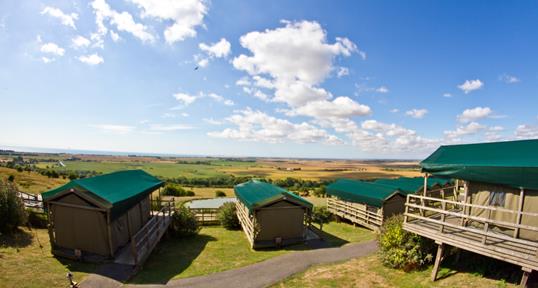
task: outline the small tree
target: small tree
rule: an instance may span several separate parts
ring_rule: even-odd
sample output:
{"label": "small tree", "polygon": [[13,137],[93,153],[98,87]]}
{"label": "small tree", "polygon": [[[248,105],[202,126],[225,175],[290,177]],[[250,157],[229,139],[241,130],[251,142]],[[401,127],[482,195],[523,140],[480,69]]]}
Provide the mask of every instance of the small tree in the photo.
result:
{"label": "small tree", "polygon": [[331,214],[327,209],[327,207],[322,206],[324,207],[314,207],[312,213],[312,220],[313,222],[318,224],[321,230],[323,229],[323,225],[324,223],[328,223],[331,219],[332,215]]}
{"label": "small tree", "polygon": [[182,205],[172,214],[172,220],[170,226],[173,235],[177,237],[186,237],[195,235],[199,232],[200,228],[194,214],[188,208]]}
{"label": "small tree", "polygon": [[408,271],[418,268],[430,262],[432,258],[431,252],[433,247],[432,241],[418,235],[407,231],[403,229],[403,215],[397,215],[385,220],[378,236],[378,240],[380,249],[379,251],[381,260],[384,265],[392,268],[401,269]]}
{"label": "small tree", "polygon": [[226,197],[226,196],[225,192],[221,191],[222,190],[219,190],[215,191],[215,197]]}
{"label": "small tree", "polygon": [[236,230],[240,228],[240,224],[239,220],[237,216],[237,212],[235,203],[229,202],[223,204],[219,210],[218,214],[218,218],[220,222],[223,227],[229,230]]}
{"label": "small tree", "polygon": [[18,226],[26,224],[27,216],[22,200],[18,196],[15,188],[13,184],[5,182],[7,183],[0,183],[0,233],[4,233],[8,234],[14,231]]}
{"label": "small tree", "polygon": [[10,175],[8,178],[9,183],[10,182],[14,182],[15,178],[14,175]]}
{"label": "small tree", "polygon": [[316,188],[313,192],[314,196],[319,197],[325,197],[326,195],[326,193],[325,186],[323,186]]}

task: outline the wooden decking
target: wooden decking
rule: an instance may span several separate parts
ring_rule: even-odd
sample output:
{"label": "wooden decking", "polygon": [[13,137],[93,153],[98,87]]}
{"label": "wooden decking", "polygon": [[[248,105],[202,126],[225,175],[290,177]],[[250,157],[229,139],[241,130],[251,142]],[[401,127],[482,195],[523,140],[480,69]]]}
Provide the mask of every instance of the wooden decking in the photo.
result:
{"label": "wooden decking", "polygon": [[327,198],[327,206],[329,211],[333,214],[348,220],[352,222],[368,228],[374,230],[378,230],[383,223],[383,209],[379,208],[376,213],[367,210],[367,206],[364,204],[349,202],[336,198]]}
{"label": "wooden decking", "polygon": [[[532,227],[515,223],[508,223],[486,218],[469,215],[470,207],[494,210],[504,210],[497,207],[482,206],[455,201],[415,195],[408,195],[406,206],[404,229],[434,240],[438,243],[442,243],[521,266],[526,269],[538,270],[538,239],[532,241],[515,237],[511,230],[523,229],[538,231],[538,227]],[[494,226],[503,227],[503,231],[490,228]],[[513,211],[514,213],[525,214],[529,213]]]}
{"label": "wooden decking", "polygon": [[142,265],[149,256],[168,228],[171,222],[171,218],[174,208],[174,204],[173,200],[162,207],[160,211],[151,211],[152,216],[148,222],[135,234],[131,238],[128,244],[123,247],[115,258],[114,262],[120,264],[124,264],[138,266]]}

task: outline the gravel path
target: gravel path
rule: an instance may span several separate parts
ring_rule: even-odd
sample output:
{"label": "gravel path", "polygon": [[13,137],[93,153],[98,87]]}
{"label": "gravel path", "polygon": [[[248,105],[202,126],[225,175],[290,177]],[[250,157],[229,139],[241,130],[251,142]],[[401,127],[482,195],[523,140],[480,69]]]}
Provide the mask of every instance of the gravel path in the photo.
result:
{"label": "gravel path", "polygon": [[203,276],[175,280],[171,280],[165,285],[127,285],[126,287],[137,288],[146,287],[202,287],[206,288],[217,287],[232,287],[251,288],[266,287],[275,284],[292,275],[304,271],[312,265],[332,263],[369,255],[373,253],[377,250],[377,245],[375,241],[368,241],[359,243],[349,244],[336,248],[327,248],[300,252],[296,252],[275,257],[268,260],[244,267]]}

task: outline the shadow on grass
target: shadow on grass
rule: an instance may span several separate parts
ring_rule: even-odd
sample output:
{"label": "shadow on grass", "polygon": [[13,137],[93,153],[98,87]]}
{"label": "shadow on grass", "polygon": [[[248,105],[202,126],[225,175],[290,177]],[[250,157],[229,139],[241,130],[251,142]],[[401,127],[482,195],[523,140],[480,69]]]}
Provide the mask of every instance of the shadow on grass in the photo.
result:
{"label": "shadow on grass", "polygon": [[[456,254],[448,255],[441,264],[442,267],[437,278],[442,279],[447,278],[458,273],[466,273],[499,281],[518,285],[522,275],[522,271],[520,266],[515,265],[502,261],[463,250],[461,249],[459,257]],[[532,285],[528,287],[537,287]]]}
{"label": "shadow on grass", "polygon": [[31,231],[26,231],[18,229],[9,234],[0,234],[0,247],[5,248],[3,247],[10,248],[15,248],[17,249],[26,247],[30,245],[34,236]]}
{"label": "shadow on grass", "polygon": [[204,249],[208,242],[213,241],[217,239],[209,235],[199,234],[192,237],[180,239],[170,237],[162,240],[157,246],[138,274],[128,282],[135,284],[166,284],[168,281],[188,268]]}
{"label": "shadow on grass", "polygon": [[279,248],[275,247],[269,248],[261,248],[255,250],[257,251],[273,251],[277,250],[294,251],[303,251],[319,249],[328,248],[340,247],[350,242],[333,235],[317,228],[312,226],[310,229],[314,231],[311,232],[319,235],[320,239],[309,240],[299,244],[290,245]]}

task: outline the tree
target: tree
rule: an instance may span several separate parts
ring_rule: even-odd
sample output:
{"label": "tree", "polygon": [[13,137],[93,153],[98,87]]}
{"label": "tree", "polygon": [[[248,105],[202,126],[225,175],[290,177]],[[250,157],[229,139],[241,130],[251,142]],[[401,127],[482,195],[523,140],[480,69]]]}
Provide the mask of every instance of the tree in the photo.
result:
{"label": "tree", "polygon": [[318,224],[321,230],[323,229],[323,225],[324,223],[328,223],[331,219],[332,215],[331,214],[327,209],[327,207],[322,206],[324,207],[314,207],[313,211],[312,212],[312,220],[313,222]]}
{"label": "tree", "polygon": [[7,183],[0,183],[0,233],[4,233],[8,234],[14,231],[17,227],[26,224],[27,216],[22,200],[18,197],[17,192],[13,184],[5,182]]}
{"label": "tree", "polygon": [[226,196],[225,192],[221,191],[222,190],[219,190],[215,191],[215,197],[226,197]]}
{"label": "tree", "polygon": [[14,182],[15,177],[13,176],[15,175],[11,175],[8,177],[8,181],[10,182]]}
{"label": "tree", "polygon": [[235,203],[231,202],[227,202],[223,204],[219,210],[218,214],[218,218],[220,222],[223,227],[229,230],[236,230],[240,228],[240,224],[239,220],[237,216],[237,212]]}

